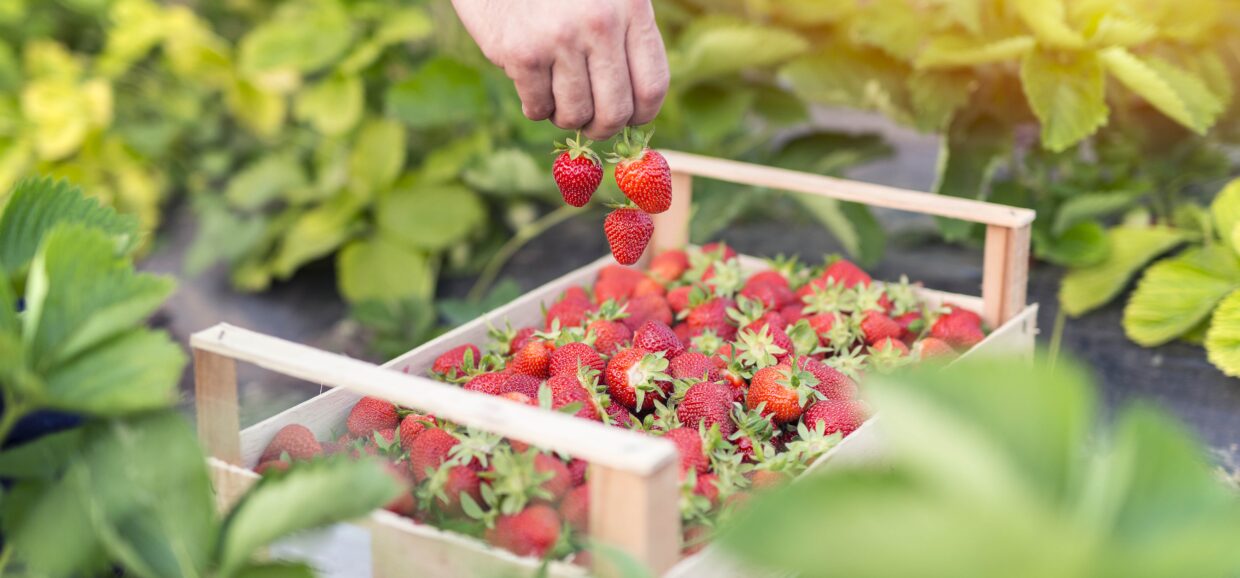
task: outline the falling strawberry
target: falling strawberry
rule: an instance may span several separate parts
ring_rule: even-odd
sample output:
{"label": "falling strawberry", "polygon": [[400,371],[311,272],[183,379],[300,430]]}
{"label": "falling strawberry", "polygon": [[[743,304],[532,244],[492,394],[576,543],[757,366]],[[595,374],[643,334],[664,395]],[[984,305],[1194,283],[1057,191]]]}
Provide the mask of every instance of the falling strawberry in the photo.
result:
{"label": "falling strawberry", "polygon": [[625,207],[616,209],[607,216],[604,223],[604,230],[612,253],[617,262],[624,265],[631,265],[636,263],[644,252],[654,232],[653,221],[648,213],[637,209]]}
{"label": "falling strawberry", "polygon": [[659,153],[647,147],[651,134],[626,128],[624,134],[616,145],[615,153],[608,159],[616,164],[615,171],[616,180],[620,190],[642,210],[651,214],[659,214],[669,209],[672,200],[671,171],[666,159]]}
{"label": "falling strawberry", "polygon": [[566,139],[566,143],[556,145],[555,152],[560,153],[553,165],[553,178],[566,203],[575,207],[583,207],[588,203],[602,181],[603,167],[598,155],[589,147],[593,143],[589,140],[581,141],[579,132],[577,138]]}

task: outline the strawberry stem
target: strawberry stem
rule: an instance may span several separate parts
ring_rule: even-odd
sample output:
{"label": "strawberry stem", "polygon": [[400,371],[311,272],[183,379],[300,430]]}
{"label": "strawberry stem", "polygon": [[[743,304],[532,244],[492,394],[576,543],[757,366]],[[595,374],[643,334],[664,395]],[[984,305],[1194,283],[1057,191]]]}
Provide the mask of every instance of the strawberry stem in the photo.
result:
{"label": "strawberry stem", "polygon": [[491,287],[505,263],[520,249],[527,243],[556,225],[572,217],[577,214],[578,209],[568,205],[563,205],[553,211],[522,227],[495,253],[487,263],[473,286],[467,295],[467,300],[472,303],[478,303]]}

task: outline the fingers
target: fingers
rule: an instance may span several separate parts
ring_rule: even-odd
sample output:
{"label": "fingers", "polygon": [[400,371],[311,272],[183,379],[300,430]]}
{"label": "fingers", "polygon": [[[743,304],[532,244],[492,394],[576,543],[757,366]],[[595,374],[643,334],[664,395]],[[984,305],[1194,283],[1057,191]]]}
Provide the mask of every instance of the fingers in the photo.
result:
{"label": "fingers", "polygon": [[667,59],[662,39],[655,21],[653,10],[648,2],[634,2],[635,12],[629,26],[626,41],[626,49],[634,106],[631,124],[638,125],[649,123],[657,116],[668,90],[669,74]]}
{"label": "fingers", "polygon": [[587,64],[583,53],[562,53],[553,66],[551,84],[555,102],[555,109],[551,118],[554,125],[562,129],[569,130],[579,129],[591,121],[595,113]]}
{"label": "fingers", "polygon": [[545,120],[551,117],[555,110],[555,104],[552,88],[552,74],[550,65],[529,64],[510,68],[509,75],[513,80],[519,97],[522,103],[523,114],[532,121],[538,121]]}
{"label": "fingers", "polygon": [[584,128],[585,134],[591,139],[598,141],[609,139],[630,122],[634,111],[633,95],[627,58],[624,51],[624,36],[617,32],[604,41],[602,46],[592,52],[588,61],[594,106],[594,117]]}

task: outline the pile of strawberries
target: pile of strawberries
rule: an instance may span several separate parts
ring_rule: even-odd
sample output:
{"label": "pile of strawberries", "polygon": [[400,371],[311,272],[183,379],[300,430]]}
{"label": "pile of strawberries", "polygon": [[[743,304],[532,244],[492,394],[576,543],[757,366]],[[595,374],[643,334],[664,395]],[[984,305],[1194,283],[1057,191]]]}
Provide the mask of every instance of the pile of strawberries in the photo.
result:
{"label": "pile of strawberries", "polygon": [[[626,127],[608,160],[616,165],[614,172],[617,185],[630,202],[618,206],[605,218],[604,229],[613,256],[620,264],[629,265],[636,263],[644,252],[654,232],[654,225],[651,216],[669,210],[672,199],[671,175],[668,163],[662,155],[648,147],[651,134]],[[567,139],[566,144],[556,146],[558,155],[553,165],[553,178],[566,203],[575,207],[583,207],[588,203],[601,183],[604,171],[602,161],[590,147],[591,141],[581,141],[579,133],[577,139]]]}
{"label": "pile of strawberries", "polygon": [[[492,329],[490,344],[464,344],[442,354],[433,364],[432,377],[470,390],[668,438],[680,453],[685,553],[700,548],[715,526],[754,490],[794,477],[862,424],[870,413],[857,383],[864,375],[931,358],[951,358],[985,338],[979,315],[956,306],[929,307],[905,278],[898,283],[879,283],[846,259],[831,259],[819,268],[780,258],[763,271],[746,277],[734,252],[722,244],[656,255],[646,273],[614,265],[603,268],[593,287],[572,287],[547,308],[542,327]],[[374,398],[362,398],[350,412],[346,431],[333,441],[319,442],[307,428],[294,425],[281,430],[264,454],[258,471],[287,468],[290,462],[332,452],[387,457],[392,471],[410,490],[387,508],[422,522],[480,537],[515,554],[582,561],[581,538],[588,532],[590,507],[585,463],[457,425]]]}

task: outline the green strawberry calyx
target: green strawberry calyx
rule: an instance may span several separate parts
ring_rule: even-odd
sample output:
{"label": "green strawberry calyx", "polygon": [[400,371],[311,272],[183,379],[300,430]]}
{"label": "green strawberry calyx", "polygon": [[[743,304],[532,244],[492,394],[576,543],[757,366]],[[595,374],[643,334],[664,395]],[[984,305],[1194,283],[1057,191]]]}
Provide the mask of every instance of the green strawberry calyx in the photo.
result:
{"label": "green strawberry calyx", "polygon": [[567,138],[564,143],[555,143],[554,149],[552,154],[561,154],[567,152],[571,159],[575,160],[583,156],[593,161],[596,165],[601,166],[602,162],[598,154],[594,152],[591,146],[594,142],[588,139],[582,139],[580,131],[577,131],[575,138]]}

